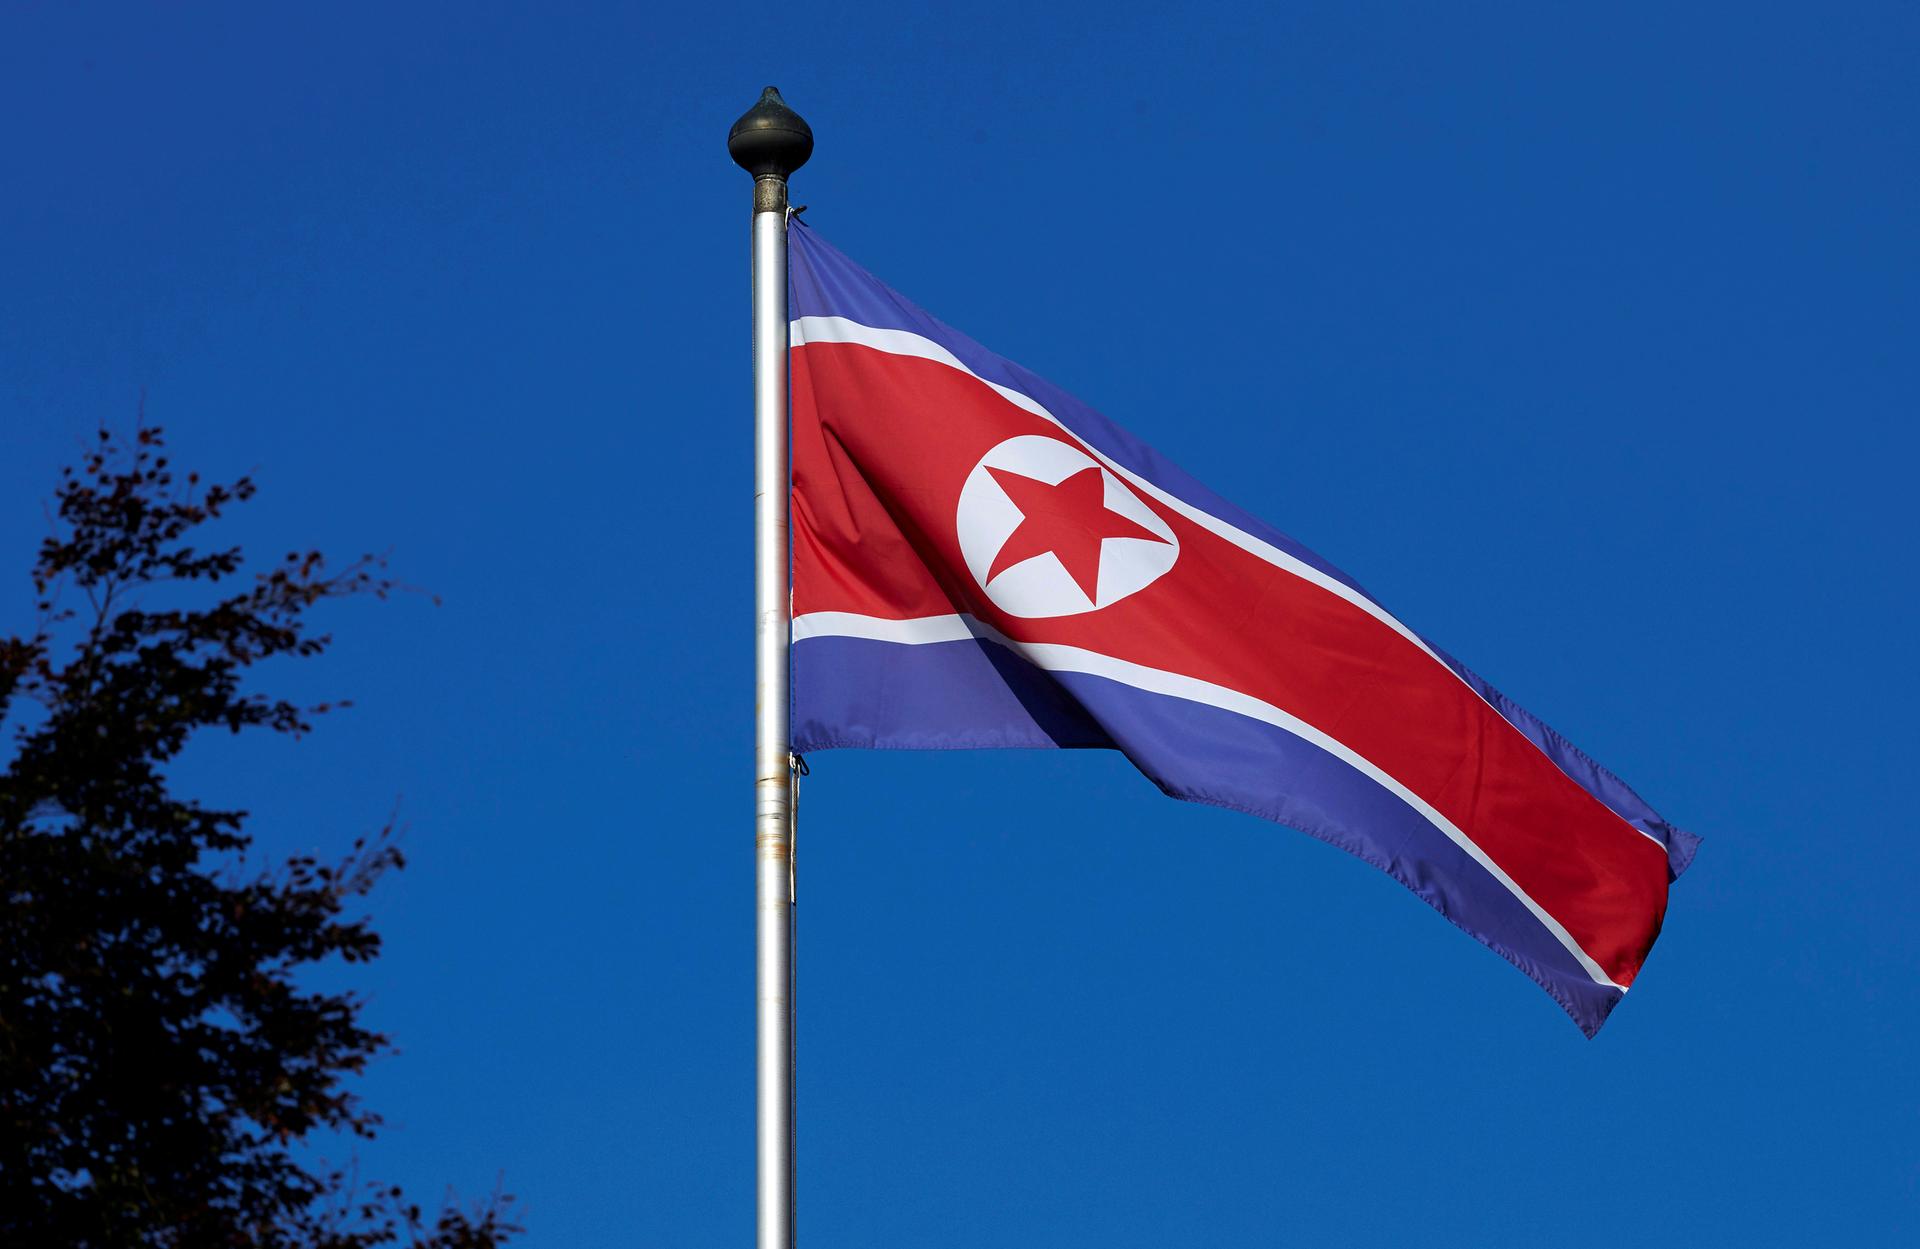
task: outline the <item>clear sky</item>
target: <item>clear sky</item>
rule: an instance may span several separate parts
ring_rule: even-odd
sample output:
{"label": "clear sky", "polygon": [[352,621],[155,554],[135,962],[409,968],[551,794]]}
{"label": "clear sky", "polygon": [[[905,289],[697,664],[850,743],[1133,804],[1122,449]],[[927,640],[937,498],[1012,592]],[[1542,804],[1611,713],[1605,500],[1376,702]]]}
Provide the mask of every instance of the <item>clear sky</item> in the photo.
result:
{"label": "clear sky", "polygon": [[260,551],[391,549],[399,574],[443,597],[339,607],[330,658],[277,674],[295,691],[357,700],[302,743],[205,744],[180,771],[198,794],[251,807],[269,848],[335,848],[400,806],[412,866],[375,898],[388,953],[354,978],[402,1049],[363,1082],[392,1128],[360,1152],[363,1173],[478,1192],[503,1169],[540,1246],[746,1244],[752,1231],[748,179],[726,160],[725,129],[773,81],[819,136],[794,193],[821,234],[938,316],[1090,401],[1227,497],[1296,535],[1706,839],[1635,990],[1591,1044],[1536,986],[1359,860],[1260,820],[1171,802],[1103,752],[816,756],[799,828],[802,1240],[839,1246],[1910,1245],[1920,1231],[1920,941],[1913,930],[1914,422],[1920,399],[1920,18],[1912,6],[1247,5],[580,5],[6,6],[0,36],[0,630],[29,622],[28,566],[56,469],[98,423],[166,425],[180,461],[259,477],[262,495],[227,532]]}

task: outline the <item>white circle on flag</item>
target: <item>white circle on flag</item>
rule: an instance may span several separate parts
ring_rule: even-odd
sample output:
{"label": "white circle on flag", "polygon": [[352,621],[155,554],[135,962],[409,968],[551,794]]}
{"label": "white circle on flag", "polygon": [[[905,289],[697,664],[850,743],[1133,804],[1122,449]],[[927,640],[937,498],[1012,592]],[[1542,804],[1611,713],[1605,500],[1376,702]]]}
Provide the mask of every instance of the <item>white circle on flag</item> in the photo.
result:
{"label": "white circle on flag", "polygon": [[[1135,491],[1083,450],[1058,438],[1027,434],[1001,442],[987,452],[968,475],[959,497],[956,524],[961,553],[975,582],[998,609],[1013,617],[1042,619],[1100,610],[1142,590],[1172,569],[1180,549],[1173,530]],[[1009,491],[1051,504],[1047,489],[1070,481],[1071,508],[1036,508],[1032,522]],[[1053,534],[1076,567],[1071,571],[1059,552],[1045,545]],[[999,557],[1017,533],[1021,536],[1007,564]],[[1039,484],[1031,489],[1016,479],[1004,485],[1009,477]],[[1083,475],[1091,470],[1098,474],[1097,484]]]}

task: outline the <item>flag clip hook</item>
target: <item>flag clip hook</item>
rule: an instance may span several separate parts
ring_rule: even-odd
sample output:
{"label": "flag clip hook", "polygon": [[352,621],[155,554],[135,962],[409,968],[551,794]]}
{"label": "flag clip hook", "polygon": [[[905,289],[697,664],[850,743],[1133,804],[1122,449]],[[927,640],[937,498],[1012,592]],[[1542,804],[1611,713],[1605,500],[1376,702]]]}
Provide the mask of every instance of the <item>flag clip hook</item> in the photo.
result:
{"label": "flag clip hook", "polygon": [[792,779],[792,804],[790,813],[788,835],[789,895],[790,904],[797,900],[797,872],[795,866],[797,850],[797,833],[801,778],[810,775],[810,767],[802,754],[789,751],[789,766]]}

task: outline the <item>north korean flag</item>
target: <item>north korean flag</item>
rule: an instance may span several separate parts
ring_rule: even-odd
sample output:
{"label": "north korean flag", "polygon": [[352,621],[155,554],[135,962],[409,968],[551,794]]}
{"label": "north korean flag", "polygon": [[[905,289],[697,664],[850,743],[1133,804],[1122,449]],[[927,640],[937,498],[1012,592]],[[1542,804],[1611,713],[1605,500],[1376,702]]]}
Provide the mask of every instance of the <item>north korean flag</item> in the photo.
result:
{"label": "north korean flag", "polygon": [[1698,839],[1668,824],[1624,783],[1413,630],[1340,571],[1272,527],[1225,503],[1119,427],[1031,373],[992,354],[888,289],[795,219],[790,231],[794,748],[1104,747],[1119,750],[1169,796],[1241,810],[1322,838],[1379,867],[1542,985],[1591,1036],[1632,983],[1661,928],[1670,883],[1688,866]]}

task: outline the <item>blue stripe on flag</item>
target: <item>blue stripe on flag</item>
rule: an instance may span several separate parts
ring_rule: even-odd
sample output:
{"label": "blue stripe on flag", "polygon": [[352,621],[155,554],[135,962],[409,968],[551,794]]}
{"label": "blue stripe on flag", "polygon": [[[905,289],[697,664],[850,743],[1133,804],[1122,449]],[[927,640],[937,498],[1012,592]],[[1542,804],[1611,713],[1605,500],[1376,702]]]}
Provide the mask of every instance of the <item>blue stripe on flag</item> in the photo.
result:
{"label": "blue stripe on flag", "polygon": [[1120,750],[1165,793],[1184,800],[1235,809],[1281,823],[1342,848],[1394,877],[1459,927],[1507,959],[1549,992],[1588,1035],[1593,1035],[1623,995],[1619,989],[1597,984],[1518,898],[1427,820],[1388,790],[1327,752],[1278,728],[1240,715],[1084,674],[1043,672],[994,642],[963,640],[916,645],[829,636],[806,638],[794,646],[794,691],[804,716],[795,724],[795,748],[803,752],[838,747],[901,749],[1111,747]]}

